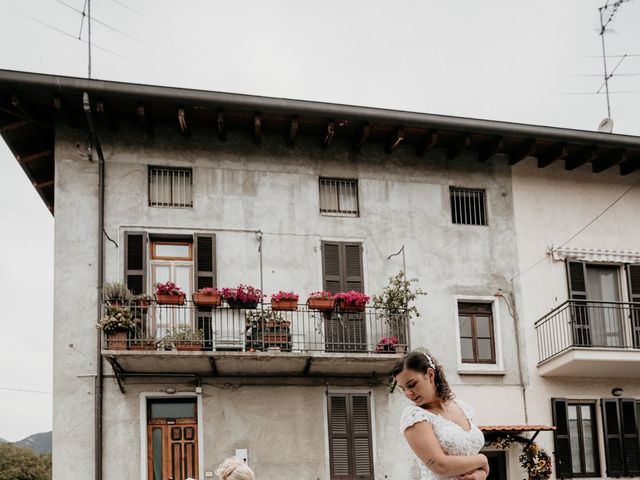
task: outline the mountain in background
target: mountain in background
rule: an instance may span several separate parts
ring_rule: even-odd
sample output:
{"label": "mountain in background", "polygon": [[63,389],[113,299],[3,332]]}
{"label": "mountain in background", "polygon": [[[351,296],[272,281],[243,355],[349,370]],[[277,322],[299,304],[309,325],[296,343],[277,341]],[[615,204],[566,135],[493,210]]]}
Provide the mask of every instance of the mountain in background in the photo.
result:
{"label": "mountain in background", "polygon": [[25,438],[15,443],[15,445],[22,447],[32,450],[35,454],[52,453],[52,432],[50,431],[48,432],[36,433]]}

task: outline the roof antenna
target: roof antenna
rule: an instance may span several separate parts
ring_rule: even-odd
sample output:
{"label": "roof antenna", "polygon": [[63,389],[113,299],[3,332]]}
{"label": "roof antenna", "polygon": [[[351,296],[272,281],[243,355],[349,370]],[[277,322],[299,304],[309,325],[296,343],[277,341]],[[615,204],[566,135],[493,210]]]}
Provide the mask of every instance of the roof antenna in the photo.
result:
{"label": "roof antenna", "polygon": [[[604,72],[604,83],[596,93],[600,93],[603,87],[605,88],[607,107],[607,117],[601,121],[598,127],[598,132],[611,133],[613,129],[613,121],[611,117],[610,100],[609,94],[608,81],[613,75],[615,71],[625,58],[628,55],[624,55],[613,70],[609,74],[607,70],[607,66],[605,44],[605,34],[607,26],[611,22],[619,7],[623,3],[630,1],[631,0],[617,0],[610,4],[609,3],[610,0],[606,0],[605,5],[599,8],[600,28],[599,34],[601,37]],[[612,9],[612,10],[605,22],[604,15],[608,9]]]}

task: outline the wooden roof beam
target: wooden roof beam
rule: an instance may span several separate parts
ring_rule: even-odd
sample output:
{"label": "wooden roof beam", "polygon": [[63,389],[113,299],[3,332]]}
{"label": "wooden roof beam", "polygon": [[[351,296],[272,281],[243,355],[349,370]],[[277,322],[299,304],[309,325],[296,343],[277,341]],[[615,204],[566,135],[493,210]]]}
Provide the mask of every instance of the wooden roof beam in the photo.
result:
{"label": "wooden roof beam", "polygon": [[478,162],[483,163],[487,161],[497,154],[503,150],[504,146],[504,141],[502,136],[497,136],[487,142],[479,149],[477,158]]}
{"label": "wooden roof beam", "polygon": [[24,127],[25,126],[27,126],[31,123],[25,120],[21,120],[16,122],[10,123],[0,127],[0,132],[5,132]]}
{"label": "wooden roof beam", "polygon": [[619,167],[620,171],[620,175],[626,176],[636,171],[640,170],[640,156],[633,159],[629,159],[621,163]]}
{"label": "wooden roof beam", "polygon": [[50,180],[39,182],[33,182],[33,186],[37,189],[42,189],[46,187],[53,186],[54,184],[54,179],[50,179]]}
{"label": "wooden roof beam", "polygon": [[148,134],[153,134],[153,124],[152,117],[149,111],[144,104],[139,104],[136,109],[137,116],[140,122]]}
{"label": "wooden roof beam", "polygon": [[105,106],[104,101],[100,100],[96,102],[96,107],[95,109],[97,114],[106,124],[109,130],[113,131],[117,130],[117,124],[115,120],[112,116],[107,113]]}
{"label": "wooden roof beam", "polygon": [[565,170],[570,171],[575,169],[589,162],[594,160],[596,158],[597,146],[592,145],[584,148],[576,152],[570,154],[566,157],[565,162]]}
{"label": "wooden roof beam", "polygon": [[353,144],[353,148],[355,151],[359,151],[363,145],[369,138],[371,129],[369,123],[364,123],[359,129],[357,135],[354,140]]}
{"label": "wooden roof beam", "polygon": [[461,154],[465,150],[468,148],[471,142],[471,136],[468,134],[463,134],[457,138],[448,146],[447,151],[447,156],[448,160],[453,160]]}
{"label": "wooden roof beam", "polygon": [[183,136],[189,136],[190,133],[188,128],[185,110],[184,108],[179,108],[177,112],[177,117],[179,129]]}
{"label": "wooden roof beam", "polygon": [[262,118],[260,113],[255,113],[254,117],[253,128],[253,138],[255,143],[260,143],[261,140]]}
{"label": "wooden roof beam", "polygon": [[555,162],[561,160],[565,159],[568,155],[568,149],[566,143],[555,145],[543,151],[536,155],[538,159],[538,168],[545,168]]}
{"label": "wooden roof beam", "polygon": [[61,97],[57,96],[53,99],[53,104],[56,114],[63,118],[68,125],[73,128],[78,127],[78,117],[70,107],[69,109],[67,104],[63,104]]}
{"label": "wooden roof beam", "polygon": [[534,155],[536,148],[536,141],[533,139],[529,139],[518,145],[511,150],[508,155],[509,159],[509,165],[513,166],[528,157]]}
{"label": "wooden roof beam", "polygon": [[224,141],[225,141],[227,137],[227,133],[225,127],[224,117],[224,113],[222,110],[218,110],[217,115],[217,132],[219,140]]}
{"label": "wooden roof beam", "polygon": [[323,132],[322,137],[322,146],[326,148],[329,145],[333,138],[335,133],[335,122],[333,121],[329,121],[326,125]]}
{"label": "wooden roof beam", "polygon": [[592,161],[592,173],[600,173],[608,169],[625,161],[626,159],[626,149],[619,149],[611,152],[598,157]]}
{"label": "wooden roof beam", "polygon": [[428,151],[436,146],[438,141],[438,136],[436,130],[429,130],[423,138],[421,139],[416,148],[416,156],[423,157]]}
{"label": "wooden roof beam", "polygon": [[297,116],[293,116],[290,121],[289,132],[288,131],[287,141],[287,145],[292,146],[294,145],[298,133],[299,125],[299,121]]}
{"label": "wooden roof beam", "polygon": [[405,139],[405,132],[403,127],[399,127],[389,139],[385,147],[385,151],[388,153],[392,153]]}
{"label": "wooden roof beam", "polygon": [[53,150],[47,150],[39,152],[29,155],[25,156],[17,155],[17,160],[22,164],[26,163],[46,157],[50,155],[53,155]]}

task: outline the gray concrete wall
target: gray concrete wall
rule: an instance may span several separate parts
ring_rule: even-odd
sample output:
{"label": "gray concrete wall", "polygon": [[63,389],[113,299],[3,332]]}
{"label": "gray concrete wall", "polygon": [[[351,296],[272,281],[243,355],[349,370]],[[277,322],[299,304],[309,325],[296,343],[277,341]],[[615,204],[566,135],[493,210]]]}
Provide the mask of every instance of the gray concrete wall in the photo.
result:
{"label": "gray concrete wall", "polygon": [[[491,298],[498,288],[510,289],[508,281],[518,270],[510,169],[503,158],[481,165],[471,153],[449,162],[444,150],[436,149],[420,159],[408,147],[387,155],[379,144],[366,144],[357,155],[338,139],[324,150],[315,139],[302,138],[290,149],[280,137],[265,136],[259,146],[243,133],[232,131],[224,144],[208,131],[194,131],[191,138],[182,138],[172,129],[157,127],[154,137],[144,136],[136,125],[120,125],[118,132],[101,132],[106,161],[106,232],[119,244],[105,243],[105,281],[123,280],[124,231],[132,227],[169,232],[213,231],[217,233],[218,286],[233,286],[240,282],[259,284],[258,244],[252,230],[263,230],[264,285],[267,295],[281,289],[297,291],[303,300],[309,292],[322,288],[320,243],[323,239],[361,241],[364,246],[365,291],[369,294],[379,293],[389,277],[401,270],[401,257],[386,258],[405,246],[408,277],[419,278],[419,286],[429,294],[417,300],[422,316],[414,321],[411,334],[413,346],[428,346],[445,367],[453,388],[475,405],[485,423],[504,423],[505,416],[518,423],[523,421],[513,320],[504,306],[498,309],[504,371],[491,374],[459,374],[455,309],[458,296]],[[74,143],[87,143],[79,132],[60,132],[56,149],[56,205],[55,416],[54,420],[56,479],[69,478],[69,472],[90,478],[93,462],[90,452],[77,446],[92,445],[93,405],[92,378],[78,376],[94,372],[97,191],[97,165],[77,156]],[[205,442],[213,451],[208,466],[220,460],[234,444],[245,440],[229,430],[225,408],[233,408],[234,416],[266,423],[258,414],[267,391],[274,410],[285,412],[298,427],[283,442],[285,456],[309,455],[299,468],[322,479],[326,471],[316,465],[326,451],[319,439],[322,392],[310,387],[255,388],[255,394],[236,404],[236,398],[246,398],[241,392],[209,391],[204,398],[207,411],[217,428],[230,432],[214,445],[215,432],[206,431]],[[414,465],[396,426],[406,400],[376,389],[377,478],[406,478]],[[129,393],[122,395],[107,381],[105,432],[105,470],[111,471],[116,457],[128,473],[137,460],[133,451],[120,458],[116,452],[131,440],[138,397]],[[193,167],[194,205],[192,209],[150,208],[147,202],[147,168],[147,164]],[[331,217],[319,215],[318,176],[359,178],[360,218]],[[487,189],[489,227],[451,225],[449,201],[449,185]],[[248,437],[259,461],[254,466],[274,475],[276,466],[268,463],[268,446]],[[313,447],[313,454],[292,448],[301,443]],[[309,411],[313,411],[313,425],[309,424]],[[70,429],[77,429],[81,444]]]}

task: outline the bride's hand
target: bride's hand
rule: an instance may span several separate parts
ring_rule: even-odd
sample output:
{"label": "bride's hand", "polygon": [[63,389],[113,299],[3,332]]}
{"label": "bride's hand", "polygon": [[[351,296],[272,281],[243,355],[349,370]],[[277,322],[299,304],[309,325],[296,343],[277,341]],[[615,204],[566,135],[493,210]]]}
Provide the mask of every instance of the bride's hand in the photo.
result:
{"label": "bride's hand", "polygon": [[456,476],[456,480],[486,480],[488,473],[484,471],[486,470],[480,469],[478,469],[473,471],[457,477]]}

